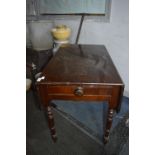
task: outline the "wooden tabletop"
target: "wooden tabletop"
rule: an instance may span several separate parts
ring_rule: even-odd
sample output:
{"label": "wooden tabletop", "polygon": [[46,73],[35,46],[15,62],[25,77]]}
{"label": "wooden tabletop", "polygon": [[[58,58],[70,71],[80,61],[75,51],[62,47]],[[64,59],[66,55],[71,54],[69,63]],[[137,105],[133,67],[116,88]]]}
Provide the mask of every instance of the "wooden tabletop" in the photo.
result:
{"label": "wooden tabletop", "polygon": [[52,58],[44,69],[42,74],[46,77],[45,78],[41,83],[48,83],[52,84],[57,83],[70,84],[79,84],[77,83],[88,84],[92,83],[95,84],[107,84],[118,85],[122,85],[123,83],[106,49],[105,46],[101,45],[69,45],[65,47],[61,47],[54,57]]}

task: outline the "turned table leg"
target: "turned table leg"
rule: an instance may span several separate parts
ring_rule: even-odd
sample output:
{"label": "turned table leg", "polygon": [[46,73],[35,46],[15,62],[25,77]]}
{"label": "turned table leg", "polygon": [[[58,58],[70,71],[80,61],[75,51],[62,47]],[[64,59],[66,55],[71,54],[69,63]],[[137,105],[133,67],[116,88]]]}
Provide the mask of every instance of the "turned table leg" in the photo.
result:
{"label": "turned table leg", "polygon": [[52,106],[48,105],[50,106],[47,106],[47,110],[48,122],[49,127],[51,134],[52,139],[55,143],[57,140],[56,132],[55,128],[54,117],[52,111]]}
{"label": "turned table leg", "polygon": [[114,111],[113,109],[109,109],[108,112],[107,121],[104,135],[104,144],[106,144],[108,142],[109,138],[110,129],[112,124],[112,122]]}

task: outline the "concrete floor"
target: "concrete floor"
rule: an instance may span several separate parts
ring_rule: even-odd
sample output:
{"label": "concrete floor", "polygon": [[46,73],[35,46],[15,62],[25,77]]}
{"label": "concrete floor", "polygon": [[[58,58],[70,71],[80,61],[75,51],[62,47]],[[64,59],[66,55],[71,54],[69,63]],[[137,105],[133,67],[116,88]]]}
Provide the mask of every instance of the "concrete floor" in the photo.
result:
{"label": "concrete floor", "polygon": [[[95,130],[93,129],[98,129],[102,126],[98,119],[95,119],[100,116],[99,111],[93,110],[94,106],[92,102],[93,107],[88,104],[84,104],[84,106],[89,106],[88,111],[84,113],[82,111],[87,109],[85,108],[80,108],[81,105],[77,106],[78,104],[72,103],[68,104],[73,107],[76,106],[76,116],[74,115],[74,111],[72,111],[72,115],[59,111],[60,104],[60,100],[58,106],[54,111],[56,126],[58,138],[58,142],[54,144],[51,139],[44,111],[40,111],[36,105],[35,99],[32,91],[27,93],[27,155],[70,155],[78,154],[83,155],[128,155],[128,129],[125,125],[125,121],[128,117],[127,113],[123,113],[123,110],[120,111],[124,114],[120,118],[121,114],[115,116],[114,121],[114,125],[111,133],[109,143],[105,146],[100,142],[100,137],[96,137]],[[83,118],[84,121],[79,124],[80,120],[79,118]],[[102,110],[104,104],[99,104],[102,105]],[[66,108],[71,111],[71,108]],[[93,117],[88,112],[92,113]],[[99,106],[97,110],[100,110]],[[78,113],[79,113],[80,117],[78,117]],[[89,123],[84,124],[88,121]],[[96,130],[97,132],[101,130]],[[64,104],[62,100],[62,104]],[[86,116],[89,115],[90,117]]]}
{"label": "concrete floor", "polygon": [[[66,113],[69,118],[74,120],[75,121],[83,124],[83,127],[85,127],[85,129],[89,129],[89,132],[94,135],[101,141],[104,134],[103,129],[105,128],[108,105],[106,102],[86,102],[82,101],[78,102],[70,101],[55,101],[53,102],[57,105],[57,109],[58,109],[61,111]],[[127,97],[123,97],[122,102],[121,108],[119,113],[114,115],[112,127],[113,128],[111,129],[112,131],[123,118],[124,115],[128,112],[129,112],[129,100]]]}
{"label": "concrete floor", "polygon": [[34,98],[32,92],[28,92],[27,95],[27,147],[27,155],[74,155],[78,154],[83,155],[99,155],[104,154],[104,148],[100,145],[94,141],[88,136],[78,128],[74,126],[71,122],[66,120],[60,113],[55,110],[54,111],[55,123],[57,131],[58,139],[58,141],[54,144],[51,139],[50,133],[48,128],[46,119],[44,111],[41,111],[36,107]]}

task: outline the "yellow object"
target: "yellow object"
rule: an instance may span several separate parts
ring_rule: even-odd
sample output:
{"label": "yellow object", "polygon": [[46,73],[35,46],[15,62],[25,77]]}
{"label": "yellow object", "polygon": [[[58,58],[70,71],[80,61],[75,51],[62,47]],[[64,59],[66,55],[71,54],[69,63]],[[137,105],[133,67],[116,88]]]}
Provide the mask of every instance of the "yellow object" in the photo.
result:
{"label": "yellow object", "polygon": [[58,27],[57,25],[55,29],[54,27],[51,31],[52,34],[55,40],[60,40],[61,41],[68,40],[70,36],[71,32],[71,29],[65,25],[58,25]]}

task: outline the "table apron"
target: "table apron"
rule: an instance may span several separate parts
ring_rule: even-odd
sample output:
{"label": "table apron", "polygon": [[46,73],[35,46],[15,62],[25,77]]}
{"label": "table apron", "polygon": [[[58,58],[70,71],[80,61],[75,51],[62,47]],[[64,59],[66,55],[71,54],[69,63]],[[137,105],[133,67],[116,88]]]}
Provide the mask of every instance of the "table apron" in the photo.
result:
{"label": "table apron", "polygon": [[83,101],[108,101],[108,103],[111,99],[111,95],[91,95],[77,96],[70,94],[71,95],[67,94],[68,95],[60,94],[48,94],[49,101],[50,99],[55,100],[68,100]]}

